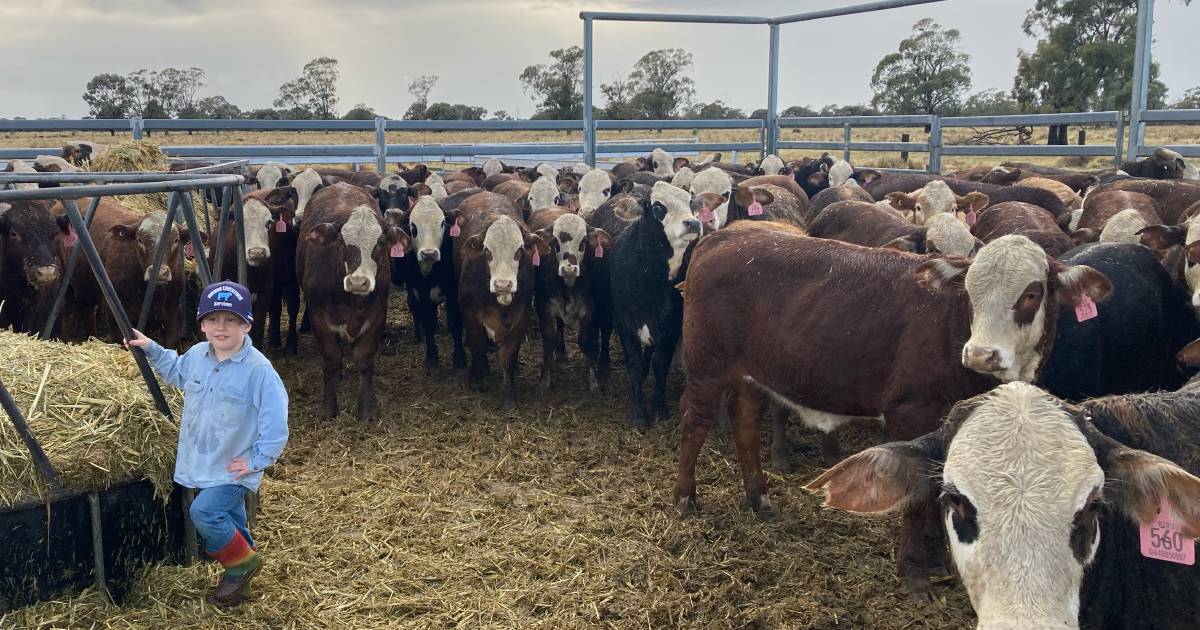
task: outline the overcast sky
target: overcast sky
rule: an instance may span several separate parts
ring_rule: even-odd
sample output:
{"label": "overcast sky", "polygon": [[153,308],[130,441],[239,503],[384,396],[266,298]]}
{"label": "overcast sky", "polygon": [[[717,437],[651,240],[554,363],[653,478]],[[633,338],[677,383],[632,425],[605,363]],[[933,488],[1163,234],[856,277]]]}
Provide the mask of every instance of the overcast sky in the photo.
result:
{"label": "overcast sky", "polygon": [[[83,116],[88,112],[81,98],[87,81],[98,73],[198,66],[208,72],[201,96],[220,94],[243,109],[270,107],[281,83],[298,75],[306,60],[329,55],[341,61],[340,112],[363,101],[384,115],[401,116],[412,100],[406,89],[409,79],[425,73],[441,76],[429,100],[467,103],[527,117],[536,109],[516,78],[525,66],[546,61],[548,50],[582,44],[581,10],[648,11],[670,13],[742,13],[771,16],[852,4],[862,0],[765,1],[695,0],[615,0],[590,2],[539,0],[399,1],[381,0],[0,0],[0,117]],[[781,26],[780,109],[793,104],[857,103],[870,100],[869,80],[874,64],[909,34],[912,24],[925,16],[959,30],[973,70],[974,90],[1011,87],[1019,49],[1033,49],[1034,42],[1020,31],[1021,20],[1036,0],[949,0],[942,3]],[[637,58],[652,48],[683,47],[694,54],[697,100],[720,100],[748,111],[765,106],[768,40],[767,26],[700,25],[596,22],[596,80],[604,82],[628,71]],[[1154,54],[1173,100],[1189,87],[1200,85],[1200,2],[1185,8],[1180,0],[1157,0]]]}

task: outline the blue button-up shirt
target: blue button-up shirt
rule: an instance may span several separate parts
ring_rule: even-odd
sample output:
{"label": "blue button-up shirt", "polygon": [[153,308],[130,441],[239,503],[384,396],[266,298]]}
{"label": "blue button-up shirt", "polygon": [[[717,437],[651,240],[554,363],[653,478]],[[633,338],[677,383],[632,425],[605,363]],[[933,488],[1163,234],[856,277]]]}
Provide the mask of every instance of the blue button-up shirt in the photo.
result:
{"label": "blue button-up shirt", "polygon": [[[205,488],[236,483],[257,492],[264,470],[280,456],[287,440],[288,395],[281,380],[268,359],[252,345],[247,335],[242,349],[230,358],[217,362],[208,342],[197,343],[181,356],[153,342],[144,350],[148,359],[164,381],[184,391],[184,405],[177,452],[174,481],[186,487]],[[238,480],[225,469],[235,457],[246,459],[252,472]]]}

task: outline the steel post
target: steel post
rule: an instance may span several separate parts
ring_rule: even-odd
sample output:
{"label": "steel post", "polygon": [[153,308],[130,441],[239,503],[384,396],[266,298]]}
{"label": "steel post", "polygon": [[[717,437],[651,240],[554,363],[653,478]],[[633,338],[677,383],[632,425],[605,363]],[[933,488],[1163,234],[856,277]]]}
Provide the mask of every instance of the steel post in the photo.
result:
{"label": "steel post", "polygon": [[589,17],[584,17],[584,73],[583,90],[584,162],[591,167],[596,167],[596,149],[595,126],[593,118],[593,20]]}
{"label": "steel post", "polygon": [[140,117],[136,116],[129,119],[129,123],[130,125],[132,138],[135,140],[140,140],[143,138],[144,130],[144,120]]}
{"label": "steel post", "polygon": [[850,156],[851,152],[850,147],[852,139],[852,125],[846,122],[843,126],[843,134],[844,138],[843,145],[843,160],[850,163]]}
{"label": "steel post", "polygon": [[225,204],[222,207],[218,219],[218,224],[215,237],[215,244],[213,240],[214,237],[212,232],[209,233],[210,243],[210,249],[213,251],[211,271],[215,280],[219,281],[224,279],[224,242],[228,227],[229,213],[233,206],[232,199],[227,199]]}
{"label": "steel post", "polygon": [[[65,265],[59,287],[53,304],[42,332],[42,339],[50,339],[53,335],[53,330],[65,301],[65,297],[70,285],[70,281],[78,261],[80,248],[76,245],[72,248]],[[89,229],[94,219],[95,212],[102,197],[96,196],[91,201],[86,215],[85,224]]]}
{"label": "steel post", "polygon": [[89,505],[91,538],[94,563],[95,583],[97,589],[107,600],[111,601],[111,596],[107,588],[104,545],[103,547],[103,536],[102,523],[98,492],[92,491],[87,494],[87,500]]}
{"label": "steel post", "polygon": [[1138,7],[1132,92],[1131,97],[1127,159],[1134,160],[1138,159],[1144,136],[1142,113],[1147,108],[1147,96],[1151,55],[1154,0],[1138,0]]}
{"label": "steel post", "polygon": [[1123,160],[1123,152],[1125,140],[1125,118],[1123,112],[1116,112],[1116,118],[1115,143],[1114,166],[1119,167]]}
{"label": "steel post", "polygon": [[779,24],[769,24],[769,31],[770,38],[769,53],[768,96],[766,127],[765,133],[766,137],[766,146],[765,153],[770,154],[778,154],[778,103],[779,43]]}
{"label": "steel post", "polygon": [[8,415],[14,427],[29,451],[34,462],[39,471],[46,480],[52,491],[57,492],[61,491],[61,482],[55,469],[29,427],[11,395],[0,379],[0,405]]}
{"label": "steel post", "polygon": [[212,276],[205,257],[203,243],[200,237],[190,191],[182,191],[179,196],[184,218],[189,234],[189,239],[192,245],[197,272],[202,282],[206,286],[212,282]]}
{"label": "steel post", "polygon": [[[76,247],[82,248],[121,334],[125,340],[132,338],[132,325],[101,260],[85,223],[72,199],[64,199],[63,203],[73,227],[77,233],[78,241]],[[157,381],[153,374],[143,351],[135,346],[130,348],[143,378],[159,410],[168,418],[173,417]]]}
{"label": "steel post", "polygon": [[234,198],[235,231],[236,259],[238,283],[248,287],[248,267],[245,255],[244,210],[241,195]]}
{"label": "steel post", "polygon": [[930,120],[929,143],[929,159],[927,167],[927,171],[935,174],[939,174],[941,170],[941,160],[943,147],[942,140],[941,117],[936,115],[932,115]]}
{"label": "steel post", "polygon": [[382,174],[386,172],[386,125],[387,121],[386,117],[378,116],[375,119],[375,138],[376,160],[376,168],[378,173]]}
{"label": "steel post", "polygon": [[169,237],[175,234],[174,218],[179,204],[179,193],[170,193],[164,224],[157,241],[152,263],[149,269],[146,289],[138,319],[137,328],[144,331],[147,325],[150,310],[154,295],[156,291],[158,274],[162,265]]}

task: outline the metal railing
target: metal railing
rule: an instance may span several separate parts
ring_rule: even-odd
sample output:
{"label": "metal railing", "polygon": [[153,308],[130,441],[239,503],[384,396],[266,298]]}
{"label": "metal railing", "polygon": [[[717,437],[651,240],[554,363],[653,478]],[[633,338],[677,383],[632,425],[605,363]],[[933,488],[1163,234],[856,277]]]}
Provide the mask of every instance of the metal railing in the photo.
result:
{"label": "metal railing", "polygon": [[[841,150],[847,160],[851,151],[929,153],[928,171],[940,171],[942,156],[977,156],[1108,157],[1118,164],[1125,156],[1128,114],[1115,111],[1100,112],[956,117],[929,115],[899,115],[786,118],[713,120],[592,120],[589,134],[584,121],[412,121],[381,118],[371,121],[253,120],[0,120],[0,131],[87,131],[125,129],[138,138],[148,131],[228,131],[251,130],[292,131],[376,131],[374,144],[204,145],[167,145],[160,147],[168,157],[179,159],[242,160],[246,162],[330,163],[373,164],[382,172],[388,163],[420,161],[469,162],[488,157],[566,162],[599,157],[619,159],[646,154],[653,146],[686,156],[715,151],[748,152],[761,155],[782,150]],[[996,144],[992,145],[946,144],[944,137],[946,128],[1037,126],[1048,125],[1112,125],[1116,131],[1113,143],[1069,145]],[[584,141],[387,144],[388,131],[531,131],[584,131]],[[757,139],[734,142],[704,142],[700,138],[596,140],[597,131],[757,130]],[[910,142],[861,142],[853,140],[853,128],[920,127],[927,140]],[[1200,110],[1154,110],[1142,112],[1139,124],[1200,124]],[[777,140],[785,129],[842,128],[842,141]],[[61,148],[0,148],[0,161],[35,158],[39,155],[58,154]],[[1200,157],[1200,145],[1166,144],[1186,157]],[[1133,157],[1147,156],[1157,145],[1134,144]],[[777,138],[772,151],[771,138]]]}

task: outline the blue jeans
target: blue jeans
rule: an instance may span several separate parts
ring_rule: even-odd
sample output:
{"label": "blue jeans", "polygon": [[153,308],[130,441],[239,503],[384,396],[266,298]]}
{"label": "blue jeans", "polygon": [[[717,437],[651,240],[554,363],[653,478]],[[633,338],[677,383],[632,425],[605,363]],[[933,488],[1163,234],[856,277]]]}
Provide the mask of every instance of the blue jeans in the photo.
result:
{"label": "blue jeans", "polygon": [[199,534],[203,539],[206,551],[211,554],[216,553],[233,539],[235,529],[240,532],[252,548],[257,547],[247,527],[247,517],[244,501],[244,496],[248,489],[240,485],[232,484],[200,489],[190,507],[189,514]]}

